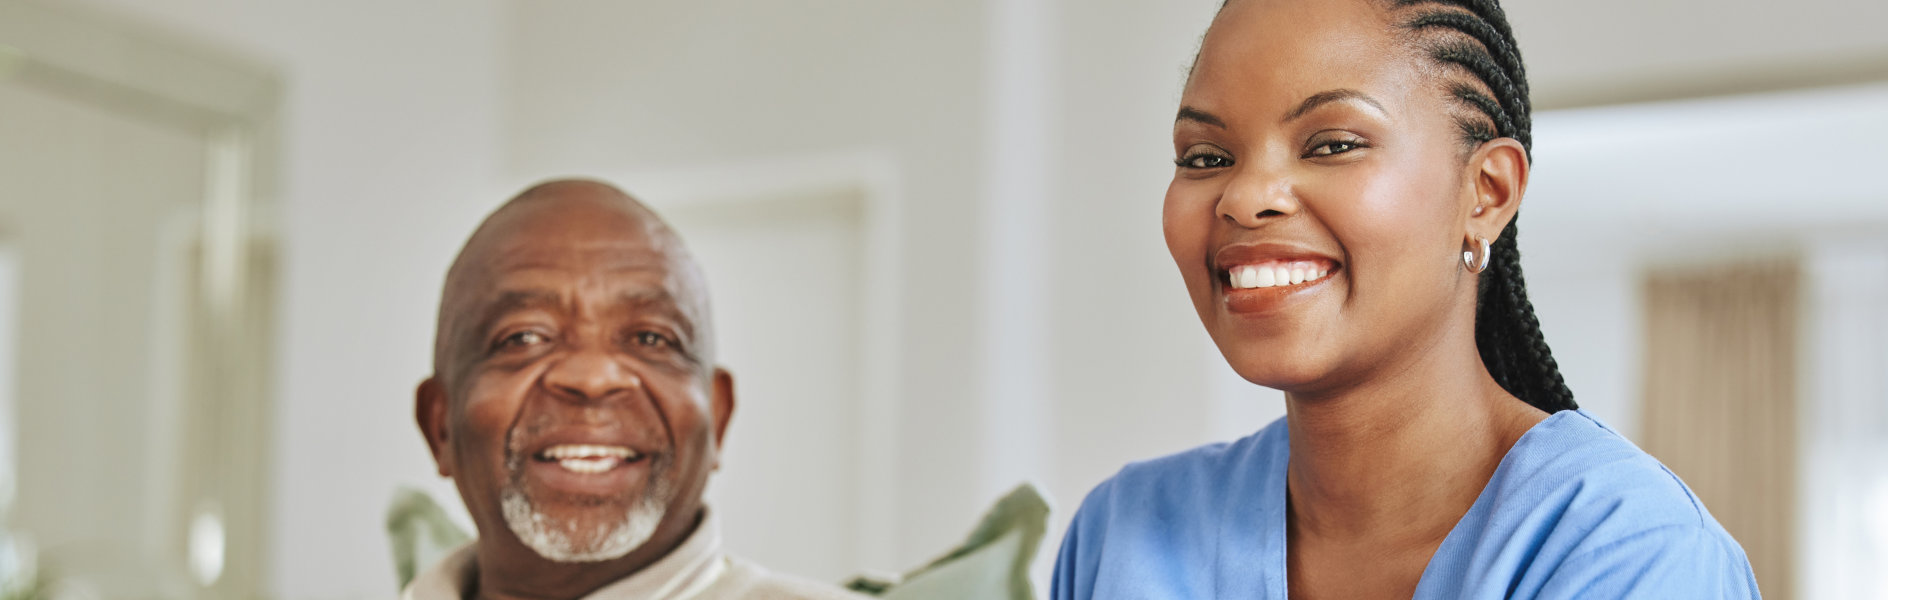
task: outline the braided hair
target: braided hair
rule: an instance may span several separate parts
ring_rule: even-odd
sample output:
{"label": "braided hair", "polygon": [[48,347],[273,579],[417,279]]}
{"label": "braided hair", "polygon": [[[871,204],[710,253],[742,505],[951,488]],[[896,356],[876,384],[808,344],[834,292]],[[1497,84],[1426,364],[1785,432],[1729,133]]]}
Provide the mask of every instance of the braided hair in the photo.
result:
{"label": "braided hair", "polygon": [[[1456,118],[1465,146],[1470,149],[1501,136],[1518,140],[1531,158],[1529,90],[1521,58],[1506,17],[1497,0],[1391,0],[1396,9],[1412,13],[1400,26],[1432,62],[1454,77],[1446,87],[1462,109]],[[1476,343],[1482,359],[1493,378],[1509,393],[1548,413],[1578,408],[1546,343],[1527,293],[1516,242],[1517,225],[1510,221],[1493,244],[1489,265],[1480,278],[1475,326]]]}

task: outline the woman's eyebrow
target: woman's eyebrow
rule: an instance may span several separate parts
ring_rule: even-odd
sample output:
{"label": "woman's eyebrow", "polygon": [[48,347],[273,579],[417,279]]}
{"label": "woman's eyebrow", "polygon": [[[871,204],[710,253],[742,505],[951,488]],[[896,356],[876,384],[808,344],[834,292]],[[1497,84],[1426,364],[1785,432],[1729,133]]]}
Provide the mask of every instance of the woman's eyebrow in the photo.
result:
{"label": "woman's eyebrow", "polygon": [[1221,128],[1225,128],[1224,122],[1220,117],[1189,106],[1182,106],[1179,110],[1176,117],[1176,122],[1183,121],[1192,121]]}
{"label": "woman's eyebrow", "polygon": [[[1388,112],[1380,102],[1360,91],[1348,88],[1320,92],[1308,97],[1287,114],[1283,121],[1293,121],[1316,109],[1329,104],[1345,101],[1359,101],[1369,106],[1384,116]],[[1224,128],[1224,120],[1218,116],[1190,106],[1182,106],[1177,113],[1176,122],[1189,121]]]}
{"label": "woman's eyebrow", "polygon": [[1359,101],[1369,105],[1382,115],[1386,115],[1387,111],[1381,103],[1360,91],[1348,88],[1342,88],[1317,93],[1305,99],[1288,114],[1284,120],[1289,121],[1295,120],[1313,110],[1326,105],[1343,101]]}

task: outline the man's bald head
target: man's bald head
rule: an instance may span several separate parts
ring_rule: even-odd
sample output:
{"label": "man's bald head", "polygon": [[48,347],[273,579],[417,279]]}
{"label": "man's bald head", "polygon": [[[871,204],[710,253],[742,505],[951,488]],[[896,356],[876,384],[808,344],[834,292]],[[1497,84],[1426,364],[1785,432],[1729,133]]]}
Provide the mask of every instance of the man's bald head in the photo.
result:
{"label": "man's bald head", "polygon": [[692,328],[687,342],[703,365],[712,365],[713,353],[710,307],[704,276],[679,236],[656,213],[620,189],[603,182],[584,179],[558,179],[535,184],[494,210],[470,237],[449,269],[441,295],[433,363],[436,373],[446,376],[458,370],[450,361],[456,353],[454,343],[486,300],[480,296],[483,288],[506,267],[510,256],[543,245],[567,244],[583,247],[623,241],[635,242],[657,255],[661,267],[671,272],[684,293]]}
{"label": "man's bald head", "polygon": [[416,419],[443,475],[452,476],[478,526],[483,588],[489,586],[488,572],[498,574],[496,592],[518,585],[535,591],[590,581],[592,572],[625,573],[660,558],[697,524],[707,476],[717,467],[718,453],[733,407],[732,375],[712,364],[711,327],[705,281],[678,236],[651,211],[612,186],[593,181],[561,180],[536,185],[495,210],[472,235],[448,272],[440,307],[433,374],[416,389]]}

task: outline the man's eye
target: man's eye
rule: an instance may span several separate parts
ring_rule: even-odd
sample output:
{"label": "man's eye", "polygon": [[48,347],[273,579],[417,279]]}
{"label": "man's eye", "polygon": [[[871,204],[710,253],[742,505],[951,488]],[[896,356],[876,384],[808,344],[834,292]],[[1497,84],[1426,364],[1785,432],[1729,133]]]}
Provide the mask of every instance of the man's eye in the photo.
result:
{"label": "man's eye", "polygon": [[529,331],[521,331],[512,334],[502,340],[500,346],[504,347],[527,346],[535,345],[547,341],[547,337],[537,332]]}
{"label": "man's eye", "polygon": [[666,346],[671,344],[671,340],[664,335],[657,332],[648,331],[644,331],[635,335],[635,341],[641,345],[647,347],[653,347]]}
{"label": "man's eye", "polygon": [[1318,144],[1310,150],[1309,154],[1313,156],[1328,156],[1345,153],[1362,147],[1359,142],[1350,140],[1333,140]]}
{"label": "man's eye", "polygon": [[1215,154],[1198,154],[1180,158],[1175,164],[1182,168],[1209,169],[1231,166],[1231,159]]}

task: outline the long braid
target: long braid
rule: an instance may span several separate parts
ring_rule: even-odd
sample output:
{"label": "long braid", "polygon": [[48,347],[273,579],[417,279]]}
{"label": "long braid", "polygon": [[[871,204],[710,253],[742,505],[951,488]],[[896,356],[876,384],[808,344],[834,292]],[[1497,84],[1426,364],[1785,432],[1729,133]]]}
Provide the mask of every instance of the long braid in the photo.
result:
{"label": "long braid", "polygon": [[1539,322],[1527,295],[1516,242],[1517,226],[1510,222],[1493,246],[1489,268],[1482,274],[1479,291],[1479,308],[1476,315],[1476,341],[1483,360],[1496,381],[1512,394],[1547,412],[1578,408],[1539,327]]}
{"label": "long braid", "polygon": [[[1531,115],[1524,66],[1505,14],[1496,0],[1392,0],[1400,9],[1421,9],[1402,26],[1421,41],[1429,59],[1465,76],[1446,87],[1467,113],[1457,119],[1464,140],[1473,145],[1503,136],[1515,139],[1531,152]],[[1488,269],[1481,274],[1475,325],[1476,345],[1492,377],[1510,393],[1547,413],[1578,408],[1545,340],[1526,290],[1517,247],[1517,224],[1511,221],[1493,244]]]}

